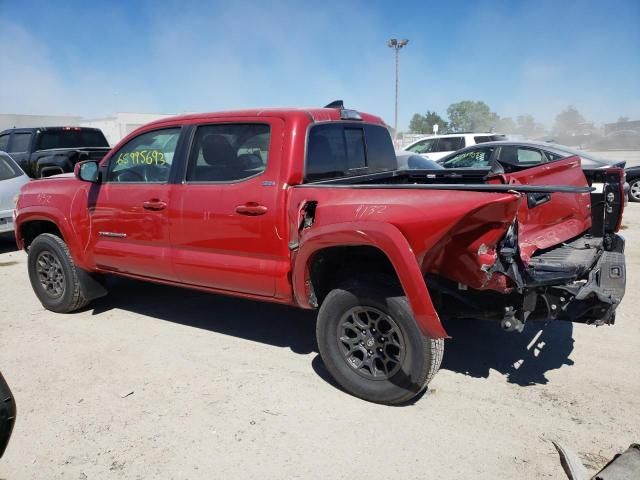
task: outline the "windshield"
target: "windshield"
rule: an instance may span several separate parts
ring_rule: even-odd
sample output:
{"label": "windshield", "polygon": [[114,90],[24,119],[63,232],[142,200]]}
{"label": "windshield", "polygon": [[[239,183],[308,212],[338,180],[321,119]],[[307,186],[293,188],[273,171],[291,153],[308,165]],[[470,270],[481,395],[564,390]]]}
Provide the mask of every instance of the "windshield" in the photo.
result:
{"label": "windshield", "polygon": [[97,130],[64,130],[44,131],[40,133],[37,150],[42,150],[62,148],[97,147],[109,147],[108,143],[102,132]]}

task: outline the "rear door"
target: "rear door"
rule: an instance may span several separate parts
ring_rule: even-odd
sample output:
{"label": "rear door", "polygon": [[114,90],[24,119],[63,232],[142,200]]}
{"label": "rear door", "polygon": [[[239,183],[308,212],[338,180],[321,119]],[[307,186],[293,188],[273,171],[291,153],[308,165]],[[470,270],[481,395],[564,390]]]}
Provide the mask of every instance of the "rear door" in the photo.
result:
{"label": "rear door", "polygon": [[270,297],[276,295],[276,281],[286,278],[289,267],[284,206],[284,185],[279,184],[284,122],[278,118],[251,118],[244,120],[240,118],[229,121],[195,126],[186,170],[183,181],[174,186],[171,231],[175,270],[181,282],[214,289]]}

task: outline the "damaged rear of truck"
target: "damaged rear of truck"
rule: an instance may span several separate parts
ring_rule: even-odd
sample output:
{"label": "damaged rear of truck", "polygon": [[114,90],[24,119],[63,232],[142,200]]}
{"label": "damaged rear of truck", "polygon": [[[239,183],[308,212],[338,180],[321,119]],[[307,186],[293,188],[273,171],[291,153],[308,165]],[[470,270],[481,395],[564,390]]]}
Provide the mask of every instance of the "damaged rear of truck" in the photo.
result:
{"label": "damaged rear of truck", "polygon": [[[295,265],[293,274],[294,292],[299,305],[309,308],[320,307],[317,336],[321,354],[333,376],[350,392],[370,400],[393,403],[412,397],[405,392],[420,390],[438,368],[443,346],[441,339],[448,337],[440,318],[478,318],[498,321],[505,330],[521,333],[527,321],[554,320],[600,325],[613,323],[625,289],[624,239],[618,235],[624,206],[624,172],[620,169],[584,171],[577,156],[535,166],[499,164],[484,178],[459,172],[456,184],[433,183],[435,176],[425,170],[366,173],[311,179],[307,164],[307,181],[293,187],[290,216]],[[408,311],[424,337],[431,367],[419,374],[405,368],[404,379],[390,382],[404,387],[405,395],[368,387],[332,358],[342,355],[350,369],[370,380],[393,378],[390,366],[401,364],[399,354],[385,356],[385,346],[373,327],[381,321],[387,331],[402,332],[404,325],[393,323],[402,313],[392,306],[393,297],[406,299]],[[405,352],[411,350],[405,337],[402,343]],[[335,303],[343,302],[342,308],[332,308]],[[355,307],[369,304],[370,310]]]}

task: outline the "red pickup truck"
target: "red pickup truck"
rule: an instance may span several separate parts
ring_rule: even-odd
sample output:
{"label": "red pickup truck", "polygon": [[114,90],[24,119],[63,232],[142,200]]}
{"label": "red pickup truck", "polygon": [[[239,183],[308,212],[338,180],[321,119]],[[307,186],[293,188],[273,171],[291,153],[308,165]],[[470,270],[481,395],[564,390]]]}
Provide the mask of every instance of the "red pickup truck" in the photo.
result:
{"label": "red pickup truck", "polygon": [[16,207],[16,235],[19,246],[28,251],[28,272],[35,294],[49,311],[70,312],[107,293],[100,278],[111,274],[318,310],[317,343],[326,368],[348,392],[370,401],[395,404],[408,401],[423,390],[439,368],[447,334],[440,317],[489,318],[501,323],[506,330],[520,331],[526,321],[551,319],[599,324],[612,323],[625,289],[624,241],[617,235],[624,206],[622,170],[614,169],[584,174],[577,156],[530,167],[526,162],[496,165],[483,179],[458,170],[445,180],[424,170],[399,171],[389,132],[380,118],[334,104],[331,108],[251,110],[180,116],[148,124],[127,137],[101,160],[78,163],[74,173],[31,182],[23,188]]}

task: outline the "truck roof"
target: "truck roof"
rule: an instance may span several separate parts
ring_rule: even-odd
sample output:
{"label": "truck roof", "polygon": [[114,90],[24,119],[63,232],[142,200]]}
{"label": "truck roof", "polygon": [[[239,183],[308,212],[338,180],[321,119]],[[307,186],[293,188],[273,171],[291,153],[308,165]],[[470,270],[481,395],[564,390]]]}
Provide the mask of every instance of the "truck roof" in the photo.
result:
{"label": "truck roof", "polygon": [[[250,117],[278,117],[284,120],[291,118],[308,117],[312,122],[335,121],[341,121],[341,109],[337,108],[262,108],[260,109],[232,110],[228,111],[212,112],[191,114],[174,116],[165,118],[146,124],[145,128],[155,125],[162,125],[193,121],[219,120],[225,118]],[[358,112],[364,122],[386,125],[380,117],[362,112]]]}

